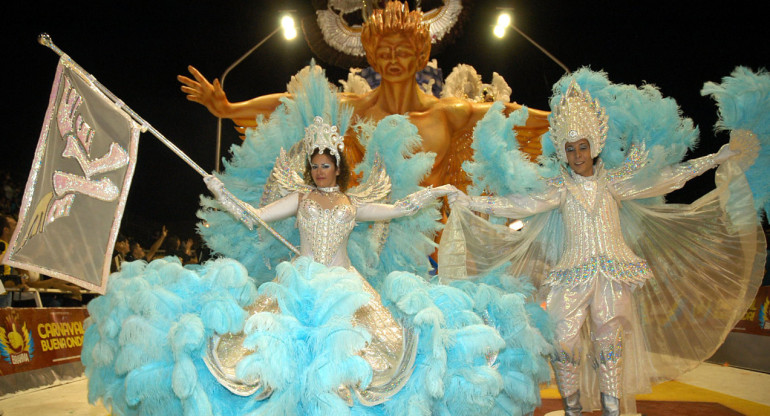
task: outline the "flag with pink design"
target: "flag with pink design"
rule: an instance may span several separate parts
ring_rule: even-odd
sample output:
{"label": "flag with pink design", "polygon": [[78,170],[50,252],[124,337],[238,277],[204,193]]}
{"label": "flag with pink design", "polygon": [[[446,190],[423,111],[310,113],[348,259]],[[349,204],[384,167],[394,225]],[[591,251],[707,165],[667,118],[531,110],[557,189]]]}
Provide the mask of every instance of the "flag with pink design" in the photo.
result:
{"label": "flag with pink design", "polygon": [[61,59],[58,65],[44,122],[23,198],[17,227],[3,262],[10,265],[72,282],[82,287],[103,293],[105,289],[115,242],[134,170],[141,126],[96,87],[90,77],[69,65],[67,59]]}

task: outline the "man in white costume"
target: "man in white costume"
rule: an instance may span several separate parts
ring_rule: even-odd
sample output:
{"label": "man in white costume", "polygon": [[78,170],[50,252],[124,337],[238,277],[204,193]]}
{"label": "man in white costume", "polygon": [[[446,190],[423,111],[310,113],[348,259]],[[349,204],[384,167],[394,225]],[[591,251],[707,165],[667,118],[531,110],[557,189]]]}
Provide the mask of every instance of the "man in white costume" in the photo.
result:
{"label": "man in white costume", "polygon": [[620,400],[623,395],[624,339],[632,330],[634,317],[633,292],[653,276],[648,262],[635,254],[626,242],[622,234],[619,208],[621,201],[659,196],[680,188],[689,180],[718,165],[737,153],[726,145],[717,153],[666,168],[641,187],[639,181],[632,181],[634,170],[626,166],[611,171],[605,170],[597,159],[607,139],[608,117],[604,108],[573,81],[551,116],[551,134],[558,156],[570,168],[550,181],[544,192],[527,195],[469,197],[463,194],[450,195],[450,204],[468,207],[472,211],[510,218],[522,218],[557,209],[561,211],[564,228],[564,244],[562,254],[546,274],[544,285],[551,288],[547,298],[547,309],[555,324],[555,349],[552,364],[567,416],[580,416],[582,409],[580,401],[581,330],[589,318],[591,351],[587,351],[597,373],[603,416],[620,415]]}

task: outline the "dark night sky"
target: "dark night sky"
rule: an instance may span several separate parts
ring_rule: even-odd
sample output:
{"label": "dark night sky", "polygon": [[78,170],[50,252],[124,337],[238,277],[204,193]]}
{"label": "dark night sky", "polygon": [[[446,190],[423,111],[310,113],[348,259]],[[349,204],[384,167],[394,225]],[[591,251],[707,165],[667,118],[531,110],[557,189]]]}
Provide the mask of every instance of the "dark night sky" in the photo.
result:
{"label": "dark night sky", "polygon": [[[186,101],[175,78],[191,63],[212,79],[277,26],[280,9],[294,9],[301,17],[313,13],[309,0],[261,1],[84,1],[24,2],[22,12],[3,11],[5,84],[8,91],[3,119],[7,133],[2,140],[3,170],[13,172],[18,179],[26,180],[45,112],[58,56],[35,42],[39,33],[48,32],[55,43],[127,104],[209,171],[214,167],[216,120],[201,106]],[[551,87],[563,71],[520,36],[511,33],[501,41],[490,35],[498,7],[514,7],[516,25],[574,70],[582,66],[606,70],[613,82],[639,84],[648,81],[679,101],[684,113],[701,126],[702,142],[694,157],[716,150],[727,138],[711,133],[717,115],[712,101],[699,93],[704,82],[719,80],[739,64],[757,69],[770,65],[770,26],[750,1],[719,3],[720,7],[705,6],[705,2],[655,1],[640,2],[520,1],[476,1],[462,35],[454,45],[436,57],[446,76],[457,63],[471,63],[488,83],[494,70],[502,75],[513,88],[513,99],[534,108],[546,109]],[[190,234],[199,195],[206,190],[199,176],[149,134],[142,135],[138,164],[124,220],[138,234],[168,223],[172,233]],[[289,77],[308,63],[314,55],[300,37],[289,44],[277,35],[230,74],[224,88],[233,102],[284,90]],[[688,202],[714,185],[709,176],[672,196],[671,200]],[[225,120],[223,154],[230,145],[240,140]],[[347,71],[321,63],[332,81],[345,78]]]}

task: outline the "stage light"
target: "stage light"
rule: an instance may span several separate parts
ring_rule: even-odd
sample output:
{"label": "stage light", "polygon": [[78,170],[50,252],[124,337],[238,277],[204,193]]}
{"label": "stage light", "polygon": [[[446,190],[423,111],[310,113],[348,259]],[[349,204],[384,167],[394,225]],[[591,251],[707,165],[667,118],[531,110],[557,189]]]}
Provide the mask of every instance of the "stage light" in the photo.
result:
{"label": "stage light", "polygon": [[510,223],[509,226],[510,229],[516,231],[520,230],[524,227],[524,223],[521,220],[517,219]]}
{"label": "stage light", "polygon": [[289,40],[293,39],[297,36],[297,32],[294,20],[290,15],[285,15],[281,20],[281,25],[285,39]]}
{"label": "stage light", "polygon": [[295,24],[294,19],[289,15],[284,15],[281,20],[281,25],[284,29],[289,28],[294,28]]}
{"label": "stage light", "polygon": [[505,28],[504,26],[496,25],[493,30],[493,34],[498,38],[503,38],[505,34]]}
{"label": "stage light", "polygon": [[290,40],[294,39],[297,35],[297,31],[294,27],[284,28],[284,35],[285,39]]}
{"label": "stage light", "polygon": [[502,12],[498,17],[496,26],[501,26],[504,28],[508,27],[512,22],[512,18],[510,14],[507,12]]}

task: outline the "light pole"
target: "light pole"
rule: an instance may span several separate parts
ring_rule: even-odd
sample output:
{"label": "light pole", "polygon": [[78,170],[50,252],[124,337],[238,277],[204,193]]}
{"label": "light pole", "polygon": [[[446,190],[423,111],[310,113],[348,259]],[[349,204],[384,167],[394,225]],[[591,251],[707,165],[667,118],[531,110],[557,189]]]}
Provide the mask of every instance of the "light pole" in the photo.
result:
{"label": "light pole", "polygon": [[[225,81],[225,80],[230,71],[240,64],[244,59],[250,55],[282,29],[286,39],[289,40],[296,38],[297,32],[294,20],[289,14],[286,14],[282,17],[280,25],[244,54],[230,65],[222,74],[220,78],[220,85],[223,90]],[[221,144],[222,118],[218,118],[215,155],[215,171],[219,172],[220,168]]]}
{"label": "light pole", "polygon": [[506,27],[511,27],[522,36],[536,47],[569,74],[571,72],[566,65],[565,65],[543,47],[536,42],[513,24],[513,19],[509,11],[503,10],[499,15],[495,26],[493,32],[496,37],[501,38],[504,36]]}

